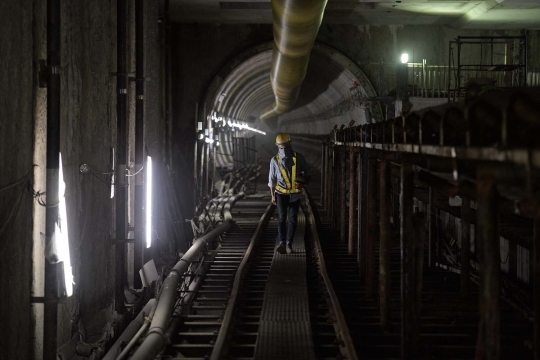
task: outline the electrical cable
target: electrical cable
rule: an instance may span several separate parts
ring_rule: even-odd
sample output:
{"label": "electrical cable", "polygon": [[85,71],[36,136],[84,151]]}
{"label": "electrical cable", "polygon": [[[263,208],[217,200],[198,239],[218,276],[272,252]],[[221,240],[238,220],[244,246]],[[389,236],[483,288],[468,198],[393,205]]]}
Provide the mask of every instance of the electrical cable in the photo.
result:
{"label": "electrical cable", "polygon": [[0,188],[0,192],[2,192],[16,186],[21,184],[31,176],[32,172],[32,170],[30,170],[20,179],[12,183]]}
{"label": "electrical cable", "polygon": [[[141,169],[139,169],[136,173],[132,174],[127,174],[124,176],[129,177],[136,176],[138,174],[144,169],[144,166],[142,166]],[[126,173],[128,171],[130,171],[126,169]]]}
{"label": "electrical cable", "polygon": [[[4,224],[0,229],[0,234],[2,234],[6,229],[11,220],[13,220],[13,224],[17,218],[20,208],[25,191],[24,187],[19,197],[17,205],[13,207],[11,212]],[[0,258],[2,258],[5,252],[13,241],[6,241],[6,245],[3,250],[0,251]],[[15,227],[14,223],[10,230],[3,239],[4,238],[8,239],[15,228]]]}

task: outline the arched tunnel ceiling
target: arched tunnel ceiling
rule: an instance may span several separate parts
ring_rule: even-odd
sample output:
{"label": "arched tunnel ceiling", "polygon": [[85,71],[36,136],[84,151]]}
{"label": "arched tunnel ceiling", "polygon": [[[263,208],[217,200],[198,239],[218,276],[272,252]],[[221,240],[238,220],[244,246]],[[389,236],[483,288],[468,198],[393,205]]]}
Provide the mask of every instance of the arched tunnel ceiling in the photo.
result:
{"label": "arched tunnel ceiling", "polygon": [[365,99],[376,95],[374,89],[360,69],[350,60],[340,53],[324,45],[316,44],[312,52],[306,77],[302,85],[299,98],[293,109],[275,120],[263,124],[259,118],[264,109],[273,103],[274,99],[270,79],[272,52],[271,44],[266,44],[258,47],[255,51],[251,49],[245,55],[241,54],[225,72],[224,79],[217,77],[208,91],[205,103],[210,111],[215,111],[222,115],[236,120],[247,121],[255,120],[255,125],[270,131],[289,131],[295,133],[306,133],[319,134],[328,133],[335,124],[348,124],[352,119],[358,124],[376,120],[381,117],[379,108],[371,109],[371,116],[367,110]]}

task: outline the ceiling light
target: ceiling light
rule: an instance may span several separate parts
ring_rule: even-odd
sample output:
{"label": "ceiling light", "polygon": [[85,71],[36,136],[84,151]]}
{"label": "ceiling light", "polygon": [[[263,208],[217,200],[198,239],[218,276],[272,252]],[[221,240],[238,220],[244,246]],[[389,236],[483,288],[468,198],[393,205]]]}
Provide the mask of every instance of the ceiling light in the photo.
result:
{"label": "ceiling light", "polygon": [[408,63],[408,55],[407,53],[403,53],[401,56],[401,63],[405,64]]}

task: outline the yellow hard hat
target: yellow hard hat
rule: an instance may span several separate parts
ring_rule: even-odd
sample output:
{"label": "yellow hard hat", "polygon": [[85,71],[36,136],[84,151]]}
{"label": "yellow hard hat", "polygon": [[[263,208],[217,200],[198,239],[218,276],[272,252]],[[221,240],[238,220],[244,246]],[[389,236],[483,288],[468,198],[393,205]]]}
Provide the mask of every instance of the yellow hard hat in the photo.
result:
{"label": "yellow hard hat", "polygon": [[290,136],[288,134],[284,133],[279,133],[276,138],[276,145],[282,145],[291,142]]}

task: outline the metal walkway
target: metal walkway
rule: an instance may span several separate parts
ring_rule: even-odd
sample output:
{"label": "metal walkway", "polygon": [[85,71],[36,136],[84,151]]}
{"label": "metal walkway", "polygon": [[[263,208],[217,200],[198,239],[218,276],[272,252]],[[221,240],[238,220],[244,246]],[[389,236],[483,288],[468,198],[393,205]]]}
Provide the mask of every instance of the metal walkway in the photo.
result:
{"label": "metal walkway", "polygon": [[266,286],[255,354],[255,359],[315,359],[314,348],[312,338],[306,274],[306,249],[304,239],[306,228],[306,220],[304,214],[300,212],[298,218],[298,225],[293,244],[293,254],[283,255],[275,252]]}

